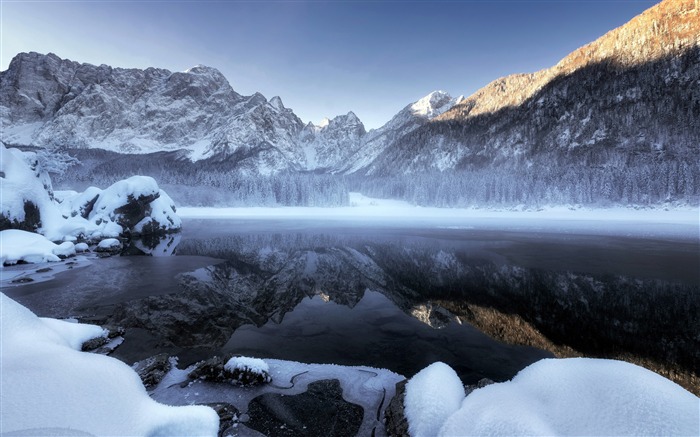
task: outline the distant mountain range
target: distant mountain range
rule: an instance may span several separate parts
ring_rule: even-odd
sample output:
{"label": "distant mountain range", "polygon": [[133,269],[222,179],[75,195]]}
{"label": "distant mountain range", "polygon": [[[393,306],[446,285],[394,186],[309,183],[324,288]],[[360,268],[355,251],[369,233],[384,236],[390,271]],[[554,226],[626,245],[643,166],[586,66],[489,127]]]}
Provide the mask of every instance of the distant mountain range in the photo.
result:
{"label": "distant mountain range", "polygon": [[236,156],[239,165],[263,175],[285,171],[311,171],[341,172],[364,167],[394,141],[452,107],[458,101],[443,92],[434,92],[404,109],[382,128],[368,132],[354,113],[338,116],[319,125],[305,124],[276,97],[268,100],[260,93],[245,97],[235,92],[217,69],[198,66],[181,73],[152,68],[144,70],[116,68],[79,63],[62,59],[53,54],[21,53],[13,59],[8,69],[0,77],[1,112],[4,142],[9,145],[71,148],[97,148],[124,154],[139,154],[177,150],[192,161],[207,160],[222,161]]}
{"label": "distant mountain range", "polygon": [[[700,150],[700,6],[696,0],[666,0],[593,42],[573,52],[550,69],[497,79],[466,99],[436,91],[402,109],[386,125],[368,132],[353,112],[317,124],[304,124],[277,96],[269,99],[258,93],[247,97],[237,93],[217,69],[201,66],[175,73],[161,69],[126,69],[89,65],[62,59],[53,54],[21,53],[14,58],[6,71],[0,73],[0,116],[3,142],[8,146],[58,147],[73,150],[100,149],[124,155],[141,154],[140,163],[153,153],[178,161],[180,167],[189,162],[198,170],[214,168],[244,177],[302,173],[397,177],[414,174],[492,170],[514,174],[554,168],[635,169],[634,180],[644,176],[642,166],[652,166],[651,174],[672,172],[682,186],[668,196],[695,196],[700,190],[697,160]],[[612,184],[629,183],[619,179]]]}

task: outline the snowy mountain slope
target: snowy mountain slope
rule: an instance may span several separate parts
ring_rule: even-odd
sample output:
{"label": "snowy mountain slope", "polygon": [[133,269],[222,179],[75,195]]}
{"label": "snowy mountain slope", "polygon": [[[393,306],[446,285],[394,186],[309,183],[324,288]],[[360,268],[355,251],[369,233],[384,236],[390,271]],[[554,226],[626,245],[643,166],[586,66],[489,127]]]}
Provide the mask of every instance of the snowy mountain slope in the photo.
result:
{"label": "snowy mountain slope", "polygon": [[330,120],[326,118],[319,125],[307,124],[300,135],[300,144],[305,154],[305,170],[324,170],[336,172],[339,166],[358,151],[366,132],[363,124],[352,111],[347,114],[338,116]]}
{"label": "snowy mountain slope", "polygon": [[700,4],[691,0],[667,0],[655,6],[629,22],[570,54],[552,68],[529,74],[520,74],[498,79],[386,149],[365,172],[371,174],[409,173],[457,168],[475,169],[499,166],[529,166],[536,164],[551,166],[577,165],[622,167],[637,162],[653,163],[679,159],[684,160],[697,156],[700,137]]}
{"label": "snowy mountain slope", "polygon": [[351,173],[369,165],[381,154],[396,141],[438,116],[449,110],[462,101],[464,96],[453,98],[447,93],[443,91],[434,91],[421,99],[407,106],[398,113],[387,123],[378,129],[370,131],[364,138],[359,149],[342,169],[346,173]]}

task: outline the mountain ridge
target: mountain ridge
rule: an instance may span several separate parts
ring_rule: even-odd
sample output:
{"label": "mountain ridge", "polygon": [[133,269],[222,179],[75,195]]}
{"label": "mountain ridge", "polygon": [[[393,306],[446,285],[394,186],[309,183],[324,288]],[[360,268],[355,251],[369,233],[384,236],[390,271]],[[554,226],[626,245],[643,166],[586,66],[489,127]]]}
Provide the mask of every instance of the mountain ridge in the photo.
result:
{"label": "mountain ridge", "polygon": [[[80,64],[50,55],[20,54],[7,71],[0,73],[0,117],[6,144],[83,148],[99,147],[120,152],[156,152],[192,161],[190,168],[177,164],[190,183],[226,178],[215,183],[239,190],[238,178],[292,174],[352,175],[353,190],[377,197],[399,197],[418,203],[432,202],[446,206],[485,202],[527,203],[533,201],[591,203],[609,201],[648,203],[677,198],[700,199],[700,83],[700,0],[664,0],[626,23],[573,52],[548,69],[498,78],[465,99],[436,91],[404,107],[382,127],[368,131],[352,111],[315,124],[302,122],[277,96],[268,101],[261,93],[240,96],[215,68],[196,66],[187,74],[158,69],[135,70]],[[270,194],[279,187],[264,192],[263,198],[303,198],[296,194]],[[205,178],[192,177],[192,173],[212,173]],[[254,183],[245,190],[259,190]],[[302,187],[302,178],[293,181]]]}
{"label": "mountain ridge", "polygon": [[[244,96],[236,92],[217,68],[199,65],[182,72],[153,68],[142,70],[99,66],[62,59],[52,53],[47,55],[31,52],[18,54],[0,76],[0,115],[3,127],[3,141],[9,145],[48,147],[97,148],[124,153],[148,153],[164,151],[187,150],[192,161],[211,159],[219,161],[242,155],[249,157],[240,170],[244,174],[272,174],[282,171],[340,171],[342,165],[363,146],[366,129],[353,111],[337,116],[313,128],[308,127],[276,96],[268,100],[260,93]],[[428,101],[425,114],[415,113],[416,118],[424,118],[432,116],[432,108]]]}

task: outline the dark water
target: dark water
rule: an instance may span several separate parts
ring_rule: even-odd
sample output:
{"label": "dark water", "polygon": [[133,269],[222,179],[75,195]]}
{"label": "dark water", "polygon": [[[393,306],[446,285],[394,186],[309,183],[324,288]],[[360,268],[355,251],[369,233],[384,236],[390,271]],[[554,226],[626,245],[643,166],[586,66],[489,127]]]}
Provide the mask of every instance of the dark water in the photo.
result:
{"label": "dark water", "polygon": [[700,344],[700,251],[697,241],[530,232],[513,232],[427,227],[368,226],[302,221],[186,220],[174,257],[116,257],[92,261],[92,265],[60,274],[51,281],[2,290],[42,316],[60,317],[77,316],[90,322],[118,324],[127,327],[127,340],[114,355],[130,363],[162,351],[180,355],[182,364],[223,352],[301,361],[384,367],[409,376],[437,359],[453,366],[467,384],[485,376],[497,380],[507,379],[532,362],[551,354],[533,348],[512,346],[497,342],[430,302],[470,303],[521,316],[554,341],[594,355],[623,352],[672,363],[686,369],[698,369]]}

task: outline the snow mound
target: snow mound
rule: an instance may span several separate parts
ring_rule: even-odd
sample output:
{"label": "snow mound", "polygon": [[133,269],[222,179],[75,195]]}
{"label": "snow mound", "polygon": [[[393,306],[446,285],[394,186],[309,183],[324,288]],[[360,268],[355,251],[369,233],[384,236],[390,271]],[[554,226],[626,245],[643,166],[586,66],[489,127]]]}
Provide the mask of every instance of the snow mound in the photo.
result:
{"label": "snow mound", "polygon": [[567,359],[545,359],[531,365],[516,375],[511,381],[492,385],[477,390],[467,396],[459,410],[449,417],[440,430],[442,436],[488,435],[492,436],[553,435],[587,435],[591,436],[614,435],[621,436],[700,435],[700,399],[676,384],[650,371],[635,365],[619,361],[581,358]]}
{"label": "snow mound", "polygon": [[74,244],[70,242],[65,242],[59,245],[55,244],[40,234],[20,230],[10,229],[8,230],[0,231],[0,260],[2,265],[10,265],[15,264],[20,261],[31,263],[50,262],[60,261],[60,256],[67,257],[75,254],[76,252]]}
{"label": "snow mound", "polygon": [[[4,144],[0,141],[0,173],[2,200],[0,215],[11,222],[24,223],[24,229],[33,228],[41,223],[45,227],[57,224],[62,218],[58,210],[54,205],[47,190],[41,180],[29,166],[25,160],[25,154],[17,149],[7,149]],[[27,217],[33,214],[32,208],[36,208],[37,217]]]}
{"label": "snow mound", "polygon": [[217,436],[219,418],[211,408],[200,406],[173,407],[160,404],[149,397],[138,376],[128,365],[110,357],[77,351],[84,340],[104,335],[102,328],[52,319],[40,319],[26,308],[0,293],[2,364],[0,401],[2,405],[2,432],[18,435],[66,435]]}
{"label": "snow mound", "polygon": [[406,393],[404,402],[405,408],[405,413],[409,426],[409,432],[412,437],[429,437],[436,436],[440,428],[448,417],[458,410],[465,396],[465,392],[460,379],[454,370],[449,366],[441,362],[435,362],[422,370],[410,379],[406,385]]}
{"label": "snow mound", "polygon": [[118,248],[122,245],[121,244],[119,240],[114,238],[108,238],[103,240],[98,244],[97,248],[100,249],[108,249],[106,250]]}
{"label": "snow mound", "polygon": [[269,365],[264,360],[255,358],[245,357],[232,357],[224,366],[225,370],[232,372],[235,370],[245,371],[261,375],[269,374]]}

